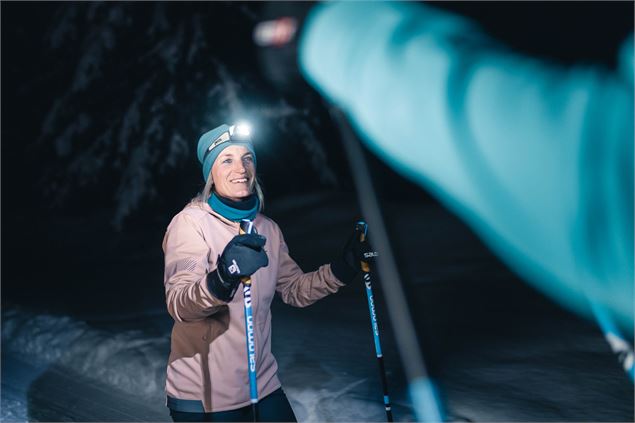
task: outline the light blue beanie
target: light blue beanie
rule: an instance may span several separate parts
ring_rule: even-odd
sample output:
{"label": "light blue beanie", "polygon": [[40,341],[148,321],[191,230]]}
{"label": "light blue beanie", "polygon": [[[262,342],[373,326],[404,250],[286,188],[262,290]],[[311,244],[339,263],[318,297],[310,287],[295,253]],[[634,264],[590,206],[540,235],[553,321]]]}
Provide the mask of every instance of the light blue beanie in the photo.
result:
{"label": "light blue beanie", "polygon": [[197,152],[198,161],[202,164],[203,177],[206,182],[210,172],[210,171],[215,160],[224,149],[232,145],[240,145],[245,147],[252,153],[255,167],[256,163],[256,155],[250,140],[231,139],[216,146],[205,156],[209,148],[215,140],[225,132],[230,131],[230,126],[226,124],[223,124],[203,134],[198,141]]}

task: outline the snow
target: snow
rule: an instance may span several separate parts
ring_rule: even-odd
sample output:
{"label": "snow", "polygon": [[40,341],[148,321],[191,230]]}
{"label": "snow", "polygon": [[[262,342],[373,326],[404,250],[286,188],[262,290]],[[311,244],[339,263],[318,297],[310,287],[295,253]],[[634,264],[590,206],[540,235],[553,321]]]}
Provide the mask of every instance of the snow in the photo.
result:
{"label": "snow", "polygon": [[[408,266],[424,266],[433,277],[408,278],[413,314],[428,363],[451,421],[628,421],[633,419],[633,388],[595,325],[564,312],[495,263],[455,221],[432,206],[409,209],[420,218],[418,224],[430,227],[425,240],[414,235],[423,233],[423,227],[411,228],[416,234],[399,234],[399,249],[416,247],[427,256]],[[143,293],[149,286],[130,284],[126,297],[131,304],[99,308],[87,306],[85,312],[73,315],[53,314],[9,304],[2,306],[2,421],[51,421],[68,420],[91,421],[169,421],[163,392],[172,321],[160,302],[139,310],[136,290]],[[385,419],[380,378],[375,356],[363,283],[359,280],[339,292],[303,309],[286,306],[276,299],[272,306],[272,348],[279,365],[279,376],[299,421],[381,421]],[[356,209],[343,197],[316,193],[272,203],[268,210],[281,227],[293,255],[307,271],[328,260],[333,249],[345,242]],[[392,327],[388,319],[379,282],[374,287],[385,365],[395,421],[414,421],[414,415]],[[149,261],[149,254],[136,256],[135,265],[149,267],[161,264]],[[95,298],[113,287],[95,284]],[[450,271],[453,259],[461,266]],[[403,211],[405,206],[397,204],[393,208]],[[389,219],[393,207],[385,208]],[[121,313],[122,307],[132,312]]]}
{"label": "snow", "polygon": [[191,42],[189,44],[187,56],[187,61],[188,65],[193,64],[195,60],[198,56],[200,51],[203,51],[207,44],[201,22],[201,19],[199,15],[192,17],[192,26],[194,31]]}
{"label": "snow", "polygon": [[169,350],[169,333],[163,336],[149,337],[138,330],[113,333],[92,328],[84,322],[76,320],[68,316],[57,316],[46,314],[36,314],[12,308],[3,312],[3,326],[2,331],[3,353],[29,357],[29,362],[39,366],[56,365],[95,379],[126,392],[155,399],[163,388],[164,382],[165,361]]}
{"label": "snow", "polygon": [[128,149],[128,145],[131,141],[133,135],[140,129],[140,120],[142,103],[146,100],[146,95],[150,87],[150,81],[147,81],[136,88],[133,101],[131,102],[123,116],[121,125],[117,139],[118,141],[118,153],[125,153]]}
{"label": "snow", "polygon": [[51,47],[54,49],[60,48],[66,41],[77,36],[77,29],[75,20],[78,15],[78,8],[65,8],[60,13],[57,20],[57,24],[52,29],[49,35],[48,39]]}
{"label": "snow", "polygon": [[83,113],[76,117],[78,118],[69,124],[61,135],[55,141],[55,145],[56,151],[59,157],[65,157],[72,153],[72,142],[77,139],[77,136],[86,130],[91,125],[91,118]]}
{"label": "snow", "polygon": [[[247,40],[251,24],[245,25],[259,8],[253,4],[227,4],[219,8],[193,3],[184,9],[159,3],[139,7],[130,4],[68,3],[44,20],[50,23],[50,42],[41,42],[41,49],[31,54],[49,58],[50,64],[42,75],[51,89],[42,100],[37,151],[48,151],[45,146],[54,145],[54,154],[44,153],[36,158],[43,164],[37,169],[44,174],[35,186],[44,186],[44,200],[53,205],[65,205],[70,200],[80,200],[77,188],[98,187],[104,198],[114,198],[111,222],[120,229],[125,220],[156,198],[156,194],[171,183],[170,173],[196,162],[193,146],[201,133],[221,123],[259,115],[263,127],[285,129],[271,138],[298,138],[299,149],[318,176],[314,183],[329,187],[337,185],[335,173],[326,156],[326,150],[319,140],[323,125],[315,120],[315,104],[296,109],[276,96],[264,84],[255,64],[237,62],[237,56],[254,57],[253,46],[237,43],[237,50],[218,43],[218,34],[233,34],[237,40]],[[298,115],[308,122],[296,123]],[[184,140],[191,146],[183,149]]]}
{"label": "snow", "polygon": [[[169,325],[164,326],[162,335],[152,336],[139,330],[110,331],[96,328],[67,316],[37,314],[16,308],[10,308],[3,311],[3,363],[20,370],[21,374],[3,372],[2,421],[20,421],[28,418],[28,396],[4,385],[19,380],[26,391],[52,367],[76,374],[91,386],[98,383],[148,405],[158,414],[164,407],[165,368],[169,349]],[[311,316],[297,319],[296,310],[278,303],[274,311],[274,331],[278,331],[273,348],[282,369],[280,373],[284,388],[300,421],[381,421],[384,417],[372,344],[364,342],[364,334],[370,336],[369,330],[353,336],[345,325],[338,327],[331,321],[322,323],[335,326],[327,332],[322,324],[310,323]],[[397,422],[413,419],[410,410],[398,416]],[[396,409],[409,410],[402,397],[395,404]],[[134,316],[136,320],[157,318],[151,314],[147,316]],[[345,338],[350,345],[333,348]],[[315,328],[316,332],[304,330],[309,325]],[[315,342],[315,334],[320,333],[320,342]],[[26,359],[28,367],[19,361]],[[394,351],[392,365],[396,364]],[[76,410],[81,414],[87,410]],[[84,395],[81,391],[74,395]]]}
{"label": "snow", "polygon": [[118,390],[93,378],[88,378],[68,368],[54,365],[46,367],[36,365],[27,357],[8,355],[3,354],[2,408],[1,417],[3,421],[165,421],[169,419],[165,409],[159,411],[147,406],[138,396],[133,396]]}

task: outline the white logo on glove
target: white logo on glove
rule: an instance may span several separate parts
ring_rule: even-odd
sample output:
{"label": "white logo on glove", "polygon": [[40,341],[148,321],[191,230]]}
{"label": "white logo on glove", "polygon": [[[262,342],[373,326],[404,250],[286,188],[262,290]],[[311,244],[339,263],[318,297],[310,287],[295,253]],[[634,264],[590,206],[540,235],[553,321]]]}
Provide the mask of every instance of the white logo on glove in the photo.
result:
{"label": "white logo on glove", "polygon": [[232,261],[233,264],[228,267],[228,270],[230,274],[236,274],[240,272],[240,270],[234,258]]}

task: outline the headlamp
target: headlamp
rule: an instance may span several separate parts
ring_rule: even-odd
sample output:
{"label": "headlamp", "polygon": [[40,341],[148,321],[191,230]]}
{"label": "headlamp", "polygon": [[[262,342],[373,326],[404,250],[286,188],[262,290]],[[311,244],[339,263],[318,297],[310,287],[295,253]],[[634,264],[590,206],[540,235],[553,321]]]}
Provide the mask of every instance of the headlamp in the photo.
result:
{"label": "headlamp", "polygon": [[244,143],[251,142],[250,133],[250,128],[247,124],[243,123],[239,123],[229,127],[228,131],[225,131],[214,140],[207,149],[203,158],[203,162],[205,159],[214,148],[223,143],[228,141]]}
{"label": "headlamp", "polygon": [[248,124],[244,123],[239,123],[235,125],[233,125],[229,128],[230,136],[235,136],[240,137],[249,138],[250,134],[250,128]]}

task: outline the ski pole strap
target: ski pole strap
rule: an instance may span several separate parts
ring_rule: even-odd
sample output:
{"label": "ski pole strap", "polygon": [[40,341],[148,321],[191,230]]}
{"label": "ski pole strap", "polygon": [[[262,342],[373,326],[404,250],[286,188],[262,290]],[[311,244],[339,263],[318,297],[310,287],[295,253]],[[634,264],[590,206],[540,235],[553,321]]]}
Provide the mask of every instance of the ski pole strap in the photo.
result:
{"label": "ski pole strap", "polygon": [[239,233],[242,234],[250,234],[254,232],[255,232],[254,222],[252,220],[246,219],[242,219],[240,222]]}
{"label": "ski pole strap", "polygon": [[[250,234],[254,232],[255,228],[252,220],[246,219],[242,219],[240,222],[239,230],[239,234]],[[251,279],[249,276],[247,276],[240,279],[244,283],[250,283]]]}
{"label": "ski pole strap", "polygon": [[[360,242],[364,242],[366,240],[367,232],[367,225],[365,221],[361,220],[359,220],[356,224],[355,230],[360,233],[359,234],[359,238]],[[362,260],[361,263],[361,270],[364,272],[369,272],[370,268],[368,263]]]}

